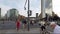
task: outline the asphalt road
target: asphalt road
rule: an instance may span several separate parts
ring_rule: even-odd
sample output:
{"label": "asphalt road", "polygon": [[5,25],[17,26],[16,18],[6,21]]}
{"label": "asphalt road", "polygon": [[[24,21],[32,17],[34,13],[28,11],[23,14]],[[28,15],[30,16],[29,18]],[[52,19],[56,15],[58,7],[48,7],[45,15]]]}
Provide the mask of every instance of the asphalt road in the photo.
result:
{"label": "asphalt road", "polygon": [[23,24],[21,22],[21,26],[19,32],[17,32],[16,27],[16,23],[13,21],[4,21],[4,25],[2,20],[1,22],[0,20],[0,34],[39,34],[40,33],[39,29],[39,25],[37,24],[32,25],[34,26],[30,25],[30,31],[27,31],[27,27],[26,30],[23,30]]}
{"label": "asphalt road", "polygon": [[[28,32],[26,27],[26,29],[24,32],[23,28],[23,24],[21,22],[21,26],[19,32],[16,31],[16,23],[13,21],[4,21],[4,25],[2,20],[1,22],[0,20],[0,33],[3,34],[40,34],[40,29],[38,24],[36,24],[32,25],[34,26],[30,25],[30,31]],[[48,25],[47,30],[52,31],[52,30]]]}
{"label": "asphalt road", "polygon": [[[1,22],[0,20],[0,30],[5,30],[16,29],[16,23],[13,21],[4,21],[4,25],[2,20]],[[39,25],[37,24],[32,25],[34,26],[30,25],[30,28],[39,28]],[[23,24],[21,23],[20,29],[23,29]]]}

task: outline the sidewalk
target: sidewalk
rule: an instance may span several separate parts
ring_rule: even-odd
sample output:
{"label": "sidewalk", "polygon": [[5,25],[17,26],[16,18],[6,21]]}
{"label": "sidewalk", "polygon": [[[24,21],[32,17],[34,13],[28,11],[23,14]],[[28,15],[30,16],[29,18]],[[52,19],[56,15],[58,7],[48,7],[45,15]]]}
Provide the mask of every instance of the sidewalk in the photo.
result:
{"label": "sidewalk", "polygon": [[29,33],[30,34],[31,33],[32,34],[36,33],[34,34],[39,34],[40,33],[40,29],[38,28],[34,28],[30,29],[30,31],[25,30],[24,32],[24,30],[20,30],[17,32],[17,30],[0,30],[0,34],[14,34],[12,33],[19,34],[17,33],[22,34],[25,33],[25,34]]}

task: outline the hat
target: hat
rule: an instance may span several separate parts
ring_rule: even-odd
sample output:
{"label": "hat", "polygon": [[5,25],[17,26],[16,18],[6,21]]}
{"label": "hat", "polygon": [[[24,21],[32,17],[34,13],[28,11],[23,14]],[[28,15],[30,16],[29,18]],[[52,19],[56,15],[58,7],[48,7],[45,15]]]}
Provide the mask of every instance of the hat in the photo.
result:
{"label": "hat", "polygon": [[50,25],[56,24],[56,22],[51,22]]}

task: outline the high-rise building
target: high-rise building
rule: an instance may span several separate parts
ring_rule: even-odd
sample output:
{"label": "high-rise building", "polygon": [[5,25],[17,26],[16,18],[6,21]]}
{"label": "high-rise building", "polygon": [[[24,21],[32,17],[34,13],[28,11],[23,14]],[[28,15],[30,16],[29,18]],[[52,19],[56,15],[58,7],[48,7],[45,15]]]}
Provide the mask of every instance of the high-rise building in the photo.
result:
{"label": "high-rise building", "polygon": [[52,10],[53,12],[52,5],[52,0],[45,0],[45,10],[48,15],[52,16]]}
{"label": "high-rise building", "polygon": [[0,9],[0,19],[1,17],[1,7]]}
{"label": "high-rise building", "polygon": [[7,11],[7,18],[14,20],[18,17],[19,11],[16,9],[14,8]]}
{"label": "high-rise building", "polygon": [[10,11],[7,11],[7,17],[10,17]]}
{"label": "high-rise building", "polygon": [[45,18],[47,13],[49,15],[52,16],[52,10],[53,12],[52,5],[52,0],[41,0],[41,11],[40,18]]}
{"label": "high-rise building", "polygon": [[45,0],[41,0],[41,17],[44,18],[45,18]]}
{"label": "high-rise building", "polygon": [[11,10],[7,11],[7,17],[11,17],[18,16],[19,12],[17,9],[9,9]]}

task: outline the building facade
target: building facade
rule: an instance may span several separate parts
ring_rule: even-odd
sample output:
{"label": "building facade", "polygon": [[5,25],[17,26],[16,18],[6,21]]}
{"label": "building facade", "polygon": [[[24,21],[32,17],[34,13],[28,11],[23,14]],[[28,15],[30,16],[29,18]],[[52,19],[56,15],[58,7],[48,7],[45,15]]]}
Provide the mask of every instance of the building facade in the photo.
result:
{"label": "building facade", "polygon": [[1,7],[0,9],[0,19],[1,17]]}
{"label": "building facade", "polygon": [[52,10],[53,12],[52,4],[52,0],[45,0],[45,11],[48,15],[52,16]]}
{"label": "building facade", "polygon": [[52,0],[41,0],[41,14],[38,16],[41,18],[45,18],[46,16],[47,13],[48,15],[52,16],[52,10],[53,12],[52,5]]}
{"label": "building facade", "polygon": [[45,18],[45,0],[41,0],[41,17],[44,18]]}
{"label": "building facade", "polygon": [[7,11],[7,17],[9,17],[18,16],[19,12],[17,9],[9,9],[11,10]]}
{"label": "building facade", "polygon": [[18,17],[19,11],[16,9],[14,8],[7,11],[7,18],[11,19],[15,19],[14,20]]}

